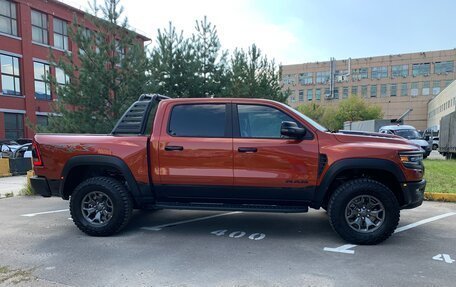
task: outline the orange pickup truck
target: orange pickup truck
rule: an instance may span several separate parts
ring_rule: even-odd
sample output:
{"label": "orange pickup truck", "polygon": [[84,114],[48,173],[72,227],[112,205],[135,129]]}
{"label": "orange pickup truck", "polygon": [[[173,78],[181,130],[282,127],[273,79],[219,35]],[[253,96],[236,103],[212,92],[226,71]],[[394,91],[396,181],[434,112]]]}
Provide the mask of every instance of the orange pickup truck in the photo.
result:
{"label": "orange pickup truck", "polygon": [[129,222],[133,209],[160,209],[235,210],[265,212],[306,212],[310,208],[327,210],[331,226],[346,241],[356,244],[376,244],[388,238],[398,225],[401,209],[412,208],[421,205],[425,187],[423,157],[421,149],[394,135],[345,131],[333,133],[299,112],[283,104],[268,100],[229,98],[172,99],[159,95],[142,95],[125,113],[109,135],[61,135],[41,134],[35,135],[33,154],[35,176],[31,180],[32,188],[44,197],[57,196],[70,201],[70,212],[75,225],[86,234],[97,236],[107,236],[118,232]]}

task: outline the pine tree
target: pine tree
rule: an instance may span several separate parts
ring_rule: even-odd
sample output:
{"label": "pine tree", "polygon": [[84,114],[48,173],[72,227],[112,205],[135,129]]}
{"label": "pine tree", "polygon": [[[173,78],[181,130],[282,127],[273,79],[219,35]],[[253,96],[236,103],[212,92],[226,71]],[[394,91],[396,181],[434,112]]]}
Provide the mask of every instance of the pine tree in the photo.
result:
{"label": "pine tree", "polygon": [[281,102],[285,102],[288,97],[288,93],[282,91],[282,86],[280,80],[280,70],[276,65],[274,61],[269,61],[267,57],[262,54],[261,50],[257,48],[254,43],[248,50],[247,52],[241,49],[236,49],[231,57],[227,88],[223,95],[230,97],[255,98],[262,98],[269,99]]}
{"label": "pine tree", "polygon": [[[64,56],[58,59],[51,53],[51,58],[57,67],[63,70],[69,78],[69,82],[65,85],[58,85],[55,77],[50,76],[50,80],[59,98],[53,109],[58,116],[50,117],[48,131],[55,132],[84,133],[106,133],[110,131],[123,113],[139,95],[150,90],[149,79],[146,74],[148,63],[142,41],[138,40],[137,34],[129,30],[127,19],[121,20],[123,9],[119,4],[119,0],[105,0],[104,5],[98,6],[95,1],[92,7],[93,16],[87,13],[84,19],[75,18],[69,30],[70,39],[79,49],[77,59],[68,53]],[[79,25],[86,20],[96,26],[95,31],[89,31]],[[101,14],[101,18],[95,17]]]}

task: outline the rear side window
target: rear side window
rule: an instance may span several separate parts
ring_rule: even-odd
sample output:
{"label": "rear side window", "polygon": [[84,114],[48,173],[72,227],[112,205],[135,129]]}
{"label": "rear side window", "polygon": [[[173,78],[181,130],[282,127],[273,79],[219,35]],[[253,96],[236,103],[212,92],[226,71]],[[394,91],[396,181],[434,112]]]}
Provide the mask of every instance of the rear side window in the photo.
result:
{"label": "rear side window", "polygon": [[240,136],[244,138],[284,138],[281,134],[281,123],[284,121],[296,122],[301,128],[302,125],[286,114],[281,111],[271,107],[256,105],[238,105]]}
{"label": "rear side window", "polygon": [[227,112],[226,114],[226,104],[193,104],[189,105],[177,105],[172,110],[168,130],[168,134],[172,136],[183,137],[225,137],[226,133],[225,129]]}

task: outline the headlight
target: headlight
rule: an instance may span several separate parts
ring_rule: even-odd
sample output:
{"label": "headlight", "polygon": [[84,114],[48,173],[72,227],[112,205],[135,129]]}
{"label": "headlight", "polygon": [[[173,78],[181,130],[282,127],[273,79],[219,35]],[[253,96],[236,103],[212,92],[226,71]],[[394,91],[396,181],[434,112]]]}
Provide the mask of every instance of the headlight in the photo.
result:
{"label": "headlight", "polygon": [[417,169],[422,169],[423,152],[400,152],[399,155],[401,161],[404,166],[408,168]]}

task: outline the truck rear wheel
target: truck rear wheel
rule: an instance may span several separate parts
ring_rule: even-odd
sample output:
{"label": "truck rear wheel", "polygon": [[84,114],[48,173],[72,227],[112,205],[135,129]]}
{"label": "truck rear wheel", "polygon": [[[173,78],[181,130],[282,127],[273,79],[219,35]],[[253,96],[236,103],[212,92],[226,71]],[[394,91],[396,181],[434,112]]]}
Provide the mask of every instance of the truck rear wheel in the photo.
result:
{"label": "truck rear wheel", "polygon": [[348,181],[337,188],[331,197],[328,206],[328,214],[332,228],[345,240],[353,244],[370,245],[377,244],[385,240],[392,235],[399,222],[400,214],[400,208],[397,199],[391,190],[380,182],[365,178]]}
{"label": "truck rear wheel", "polygon": [[70,210],[72,218],[75,224],[80,230],[89,235],[96,236],[108,236],[118,232],[128,224],[132,213],[133,203],[130,194],[123,184],[113,178],[105,177],[94,177],[86,180],[79,184],[72,193],[70,200]]}

